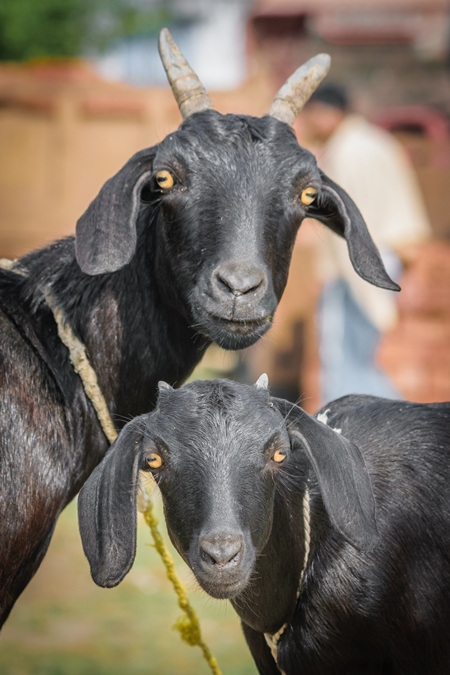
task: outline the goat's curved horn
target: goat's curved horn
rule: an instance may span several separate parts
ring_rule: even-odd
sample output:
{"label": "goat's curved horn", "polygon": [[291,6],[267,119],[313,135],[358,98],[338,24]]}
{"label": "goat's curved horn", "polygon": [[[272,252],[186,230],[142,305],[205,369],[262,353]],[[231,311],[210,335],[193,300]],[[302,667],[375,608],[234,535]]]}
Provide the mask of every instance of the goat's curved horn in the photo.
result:
{"label": "goat's curved horn", "polygon": [[163,28],[160,33],[159,38],[159,53],[170,85],[183,119],[196,112],[212,108],[210,100],[205,88],[180,51],[167,28]]}
{"label": "goat's curved horn", "polygon": [[328,54],[319,54],[309,60],[295,71],[288,79],[275,96],[274,100],[269,112],[269,115],[292,126],[298,114],[312,94],[317,88],[326,75],[330,67],[331,59]]}

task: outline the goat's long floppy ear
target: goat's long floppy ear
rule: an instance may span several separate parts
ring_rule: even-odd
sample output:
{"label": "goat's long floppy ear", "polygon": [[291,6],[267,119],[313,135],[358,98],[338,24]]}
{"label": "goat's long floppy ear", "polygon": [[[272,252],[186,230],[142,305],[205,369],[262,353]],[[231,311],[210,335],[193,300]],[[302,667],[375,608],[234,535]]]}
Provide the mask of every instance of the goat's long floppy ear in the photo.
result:
{"label": "goat's long floppy ear", "polygon": [[112,587],[120,583],[133,564],[136,552],[136,502],[141,455],[138,448],[143,434],[139,430],[140,418],[136,418],[126,425],[101,462],[96,468],[82,488],[78,498],[78,512],[80,532],[84,551],[90,565],[92,578],[100,587]]}
{"label": "goat's long floppy ear", "polygon": [[376,543],[378,536],[375,514],[375,503],[370,479],[362,456],[358,447],[337,432],[310,416],[298,407],[284,400],[273,398],[272,401],[285,418],[292,445],[301,447],[308,457],[316,475],[324,504],[332,525],[348,541],[358,549],[369,549]]}
{"label": "goat's long floppy ear", "polygon": [[346,192],[321,172],[322,186],[318,199],[308,208],[308,216],[320,221],[346,240],[350,259],[355,270],[363,279],[376,286],[390,290],[399,291],[400,287],[389,278],[378,251],[370,235],[361,213],[353,201]]}
{"label": "goat's long floppy ear", "polygon": [[140,206],[140,194],[143,186],[148,180],[151,174],[155,150],[151,148],[135,154],[118,173],[107,181],[76,224],[76,257],[83,272],[92,275],[114,272],[126,265],[134,255],[136,244],[136,222]]}

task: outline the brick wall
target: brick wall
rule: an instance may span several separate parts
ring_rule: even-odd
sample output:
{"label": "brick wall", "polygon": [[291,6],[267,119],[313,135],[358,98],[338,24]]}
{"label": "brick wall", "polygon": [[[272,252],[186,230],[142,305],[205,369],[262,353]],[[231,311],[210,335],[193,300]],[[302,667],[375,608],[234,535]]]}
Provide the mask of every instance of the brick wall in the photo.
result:
{"label": "brick wall", "polygon": [[407,399],[422,402],[443,401],[450,400],[450,244],[442,241],[435,241],[409,250],[409,262],[400,282],[402,289],[398,301],[400,315],[398,325],[384,336],[379,349],[378,358],[379,363],[388,373],[399,390]]}

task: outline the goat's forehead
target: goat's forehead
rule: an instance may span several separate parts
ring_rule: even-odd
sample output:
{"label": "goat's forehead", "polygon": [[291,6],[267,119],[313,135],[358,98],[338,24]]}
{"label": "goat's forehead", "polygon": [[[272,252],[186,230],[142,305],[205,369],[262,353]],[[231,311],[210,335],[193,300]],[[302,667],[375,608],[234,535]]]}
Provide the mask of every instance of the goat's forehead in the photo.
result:
{"label": "goat's forehead", "polygon": [[159,426],[166,437],[177,439],[195,439],[210,440],[212,444],[224,441],[230,443],[251,442],[255,447],[262,445],[278,430],[282,433],[283,429],[282,418],[271,406],[268,392],[258,390],[254,387],[246,385],[202,383],[195,383],[178,390],[164,393],[158,405]]}
{"label": "goat's forehead", "polygon": [[[264,155],[268,162],[272,156],[275,161],[280,161],[283,156],[303,161],[307,164],[316,164],[313,156],[306,150],[300,147],[291,128],[287,125],[267,116],[262,118],[257,118],[241,115],[221,115],[215,111],[207,111],[193,115],[185,120],[178,130],[165,138],[159,146],[159,156],[169,159],[172,154],[187,154],[192,158],[197,157],[203,159],[211,154],[213,160],[225,152],[236,157],[248,156],[247,157]],[[218,146],[221,150],[218,156]]]}

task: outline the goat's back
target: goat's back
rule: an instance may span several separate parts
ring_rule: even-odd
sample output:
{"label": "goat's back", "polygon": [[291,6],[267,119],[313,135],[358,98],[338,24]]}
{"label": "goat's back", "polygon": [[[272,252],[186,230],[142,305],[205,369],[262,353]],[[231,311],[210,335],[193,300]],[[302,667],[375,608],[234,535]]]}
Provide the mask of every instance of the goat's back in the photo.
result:
{"label": "goat's back", "polygon": [[363,454],[368,468],[376,482],[377,475],[381,472],[395,473],[399,481],[413,482],[419,489],[418,478],[428,482],[434,479],[442,480],[442,487],[445,491],[445,478],[450,477],[450,403],[423,404],[404,401],[398,401],[363,395],[349,395],[336,400],[324,407],[318,416],[326,420],[326,424],[341,433],[358,446]]}
{"label": "goat's back", "polygon": [[[77,465],[85,427],[90,431],[93,425],[92,418],[76,376],[58,339],[54,322],[47,320],[48,310],[32,318],[24,300],[20,298],[17,275],[0,272],[0,483],[2,487],[0,494],[1,545],[0,554],[0,627],[7,617],[16,599],[38,567],[47,549],[57,516],[62,508],[83,484]],[[97,454],[91,449],[93,457],[89,462],[93,468]],[[68,400],[77,414],[72,415]]]}
{"label": "goat's back", "polygon": [[375,497],[379,541],[372,551],[358,551],[350,546],[322,541],[317,549],[321,564],[316,565],[309,589],[309,605],[306,611],[315,613],[318,623],[310,616],[312,633],[319,652],[331,645],[323,627],[327,622],[345,633],[335,645],[344,660],[354,658],[356,648],[361,649],[361,659],[372,656],[381,663],[395,664],[393,673],[444,674],[450,661],[450,519],[450,403],[423,404],[352,395],[343,397],[325,406],[318,414],[326,424],[356,444],[362,452],[372,483]]}
{"label": "goat's back", "polygon": [[391,535],[395,531],[409,549],[414,538],[419,548],[423,548],[425,539],[430,538],[430,550],[436,548],[436,536],[448,542],[450,575],[450,403],[423,404],[364,396],[350,395],[334,401],[323,410],[327,412],[327,424],[356,444],[362,453],[371,478],[377,506],[377,518],[381,534]]}

